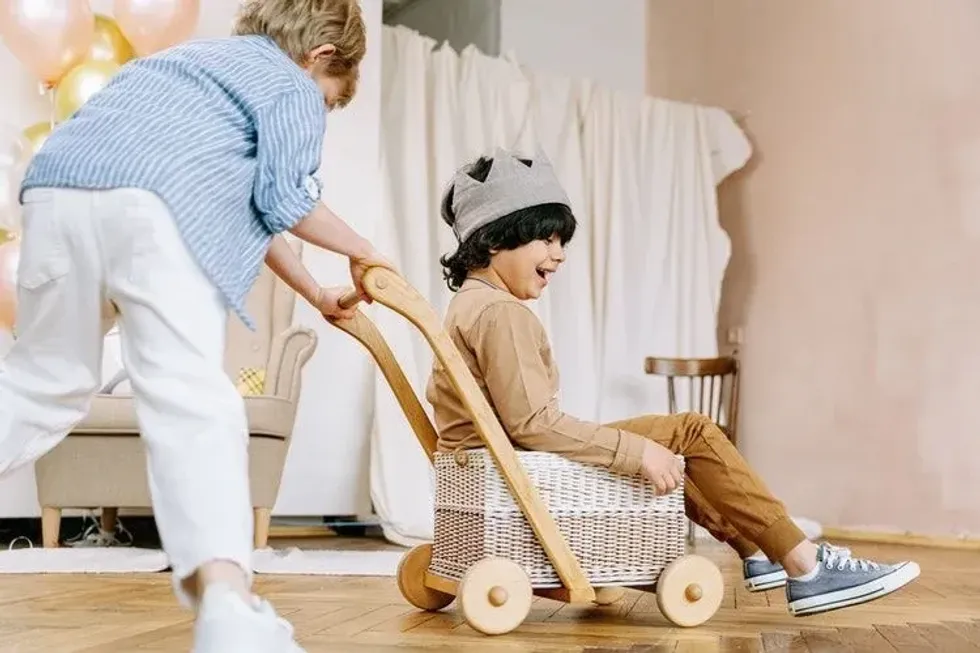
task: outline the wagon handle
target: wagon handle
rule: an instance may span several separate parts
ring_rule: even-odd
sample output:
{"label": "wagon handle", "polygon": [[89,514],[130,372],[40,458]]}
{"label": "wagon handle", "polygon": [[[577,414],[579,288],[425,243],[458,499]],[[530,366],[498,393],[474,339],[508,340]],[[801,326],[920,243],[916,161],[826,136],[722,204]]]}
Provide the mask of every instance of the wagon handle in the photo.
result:
{"label": "wagon handle", "polygon": [[[364,286],[370,298],[404,317],[422,333],[440,362],[447,370],[451,383],[473,419],[474,426],[489,451],[515,502],[519,506],[566,589],[572,602],[594,602],[595,593],[578,560],[531,481],[510,440],[432,307],[406,280],[387,268],[373,267],[364,274]],[[351,324],[352,320],[339,320],[331,322],[349,333],[371,349]],[[352,302],[351,306],[360,300],[355,292],[342,296],[341,303]],[[359,312],[356,320],[369,320]]]}
{"label": "wagon handle", "polygon": [[360,295],[354,290],[350,290],[341,296],[341,297],[338,301],[338,305],[343,309],[348,309],[357,305],[361,300]]}

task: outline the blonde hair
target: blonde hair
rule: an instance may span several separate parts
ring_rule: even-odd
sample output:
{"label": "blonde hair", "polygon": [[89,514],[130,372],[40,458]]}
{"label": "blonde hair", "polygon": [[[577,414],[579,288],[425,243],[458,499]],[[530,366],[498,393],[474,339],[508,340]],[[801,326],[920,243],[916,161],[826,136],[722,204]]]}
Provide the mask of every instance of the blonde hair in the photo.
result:
{"label": "blonde hair", "polygon": [[346,106],[356,91],[360,64],[366,52],[366,30],[358,0],[244,0],[232,32],[237,35],[264,35],[270,38],[298,64],[305,65],[310,51],[327,44],[335,45],[336,50],[324,64],[316,64],[315,72],[346,80],[346,88],[337,106]]}

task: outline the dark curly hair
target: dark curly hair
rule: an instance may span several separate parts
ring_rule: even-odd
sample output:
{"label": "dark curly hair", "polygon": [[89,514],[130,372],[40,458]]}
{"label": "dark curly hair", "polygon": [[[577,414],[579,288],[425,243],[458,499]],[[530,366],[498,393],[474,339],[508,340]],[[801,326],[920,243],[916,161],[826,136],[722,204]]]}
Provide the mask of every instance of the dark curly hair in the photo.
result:
{"label": "dark curly hair", "polygon": [[[491,250],[513,250],[536,240],[549,240],[556,235],[564,246],[573,238],[577,225],[576,220],[569,206],[558,203],[548,203],[520,209],[479,228],[460,244],[455,252],[440,258],[444,278],[450,290],[454,292],[460,288],[470,272],[488,267],[491,263]],[[488,176],[493,163],[493,158],[482,156],[469,166],[468,174],[477,181],[484,182]],[[441,206],[442,219],[451,227],[455,226],[456,216],[452,208],[454,190],[452,185],[444,195]],[[530,168],[531,161],[527,159],[518,159]]]}

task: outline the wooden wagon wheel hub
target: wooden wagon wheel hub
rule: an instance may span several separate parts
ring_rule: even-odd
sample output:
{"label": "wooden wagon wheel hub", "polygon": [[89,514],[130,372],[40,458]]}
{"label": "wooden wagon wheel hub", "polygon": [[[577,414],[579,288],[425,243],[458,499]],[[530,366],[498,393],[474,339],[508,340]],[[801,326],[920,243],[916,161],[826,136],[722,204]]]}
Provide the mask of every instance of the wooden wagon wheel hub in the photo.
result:
{"label": "wooden wagon wheel hub", "polygon": [[692,602],[696,602],[700,600],[703,596],[703,589],[699,584],[693,583],[686,587],[685,595],[688,600]]}
{"label": "wooden wagon wheel hub", "polygon": [[495,607],[503,606],[508,601],[508,593],[506,589],[500,586],[495,586],[489,591],[488,596],[489,602]]}

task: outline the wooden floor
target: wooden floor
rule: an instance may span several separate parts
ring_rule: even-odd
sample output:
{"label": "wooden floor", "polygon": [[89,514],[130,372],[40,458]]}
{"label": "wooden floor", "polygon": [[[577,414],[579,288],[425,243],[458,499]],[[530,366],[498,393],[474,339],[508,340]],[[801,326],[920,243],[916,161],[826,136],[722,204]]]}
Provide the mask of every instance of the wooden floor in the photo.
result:
{"label": "wooden floor", "polygon": [[[788,616],[782,591],[751,595],[741,587],[739,566],[733,556],[718,546],[701,547],[699,552],[720,562],[728,589],[723,607],[708,625],[694,629],[674,629],[659,615],[654,596],[631,590],[620,604],[601,608],[573,607],[538,598],[525,625],[509,635],[493,638],[479,635],[464,624],[452,606],[437,614],[418,613],[403,601],[392,578],[258,577],[257,586],[295,626],[300,639],[310,653],[442,651],[447,653],[460,651],[633,653],[778,652],[807,653],[846,651],[857,653],[938,651],[944,653],[980,651],[980,553],[853,544],[854,553],[891,560],[914,558],[923,568],[923,577],[900,593],[868,605],[802,619]],[[167,574],[117,577],[50,576],[0,576],[0,650],[4,653],[188,652],[192,618],[175,605]],[[313,548],[346,548],[367,546],[332,538],[303,544]]]}

